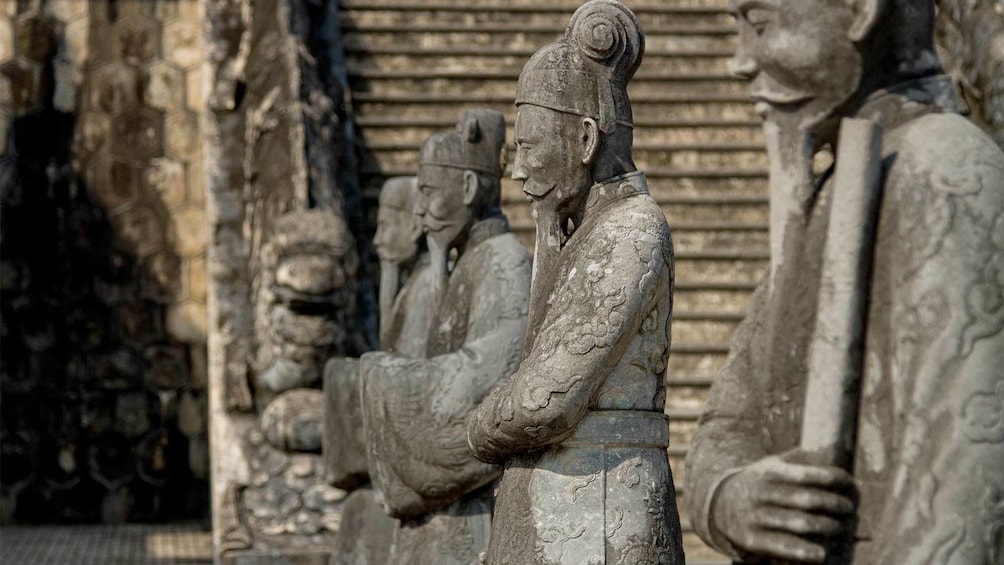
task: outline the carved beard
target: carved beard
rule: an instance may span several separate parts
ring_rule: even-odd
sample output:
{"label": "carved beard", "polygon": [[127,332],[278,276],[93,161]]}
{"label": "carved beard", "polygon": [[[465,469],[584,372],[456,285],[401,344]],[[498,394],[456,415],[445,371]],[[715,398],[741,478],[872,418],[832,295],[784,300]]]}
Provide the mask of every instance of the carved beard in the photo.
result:
{"label": "carved beard", "polygon": [[380,273],[379,310],[380,318],[379,323],[380,347],[384,348],[388,346],[386,336],[392,323],[391,319],[395,300],[398,290],[400,280],[400,265],[398,262],[383,260],[380,263]]}
{"label": "carved beard", "polygon": [[768,278],[771,290],[773,290],[775,275],[784,260],[785,240],[797,235],[804,223],[813,194],[814,186],[812,168],[813,142],[811,133],[804,128],[783,127],[775,122],[767,121],[763,126],[769,161],[769,199],[770,215],[769,230],[771,263]]}
{"label": "carved beard", "polygon": [[536,231],[531,288],[531,298],[527,332],[524,347],[524,356],[529,354],[547,310],[547,302],[557,277],[558,261],[561,249],[569,236],[565,229],[570,216],[567,208],[588,190],[588,186],[571,188],[558,187],[540,199],[534,198],[531,203],[531,213],[535,221]]}

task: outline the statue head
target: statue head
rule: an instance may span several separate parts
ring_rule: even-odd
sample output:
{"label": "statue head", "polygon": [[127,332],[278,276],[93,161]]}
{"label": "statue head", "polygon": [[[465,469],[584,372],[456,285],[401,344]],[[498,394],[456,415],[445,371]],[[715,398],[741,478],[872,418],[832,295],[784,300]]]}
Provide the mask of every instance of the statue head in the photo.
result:
{"label": "statue head", "polygon": [[579,8],[573,15],[562,39],[537,51],[524,66],[517,85],[516,104],[518,109],[515,127],[516,154],[513,166],[513,179],[524,182],[523,190],[534,206],[546,204],[552,209],[574,208],[584,203],[588,188],[595,182],[635,170],[632,155],[632,114],[626,86],[641,63],[644,51],[644,38],[636,16],[624,5],[614,0],[591,0]]}
{"label": "statue head", "polygon": [[405,263],[413,259],[417,251],[417,242],[422,234],[422,229],[413,212],[417,183],[417,177],[394,177],[385,181],[379,197],[379,203],[377,215],[377,228],[373,243],[382,263]]}
{"label": "statue head", "polygon": [[457,125],[455,131],[433,135],[423,143],[419,157],[418,191],[415,209],[428,238],[436,240],[444,249],[461,245],[471,225],[477,221],[500,213],[500,182],[503,166],[505,143],[505,123],[503,113],[494,110],[476,109],[464,113]]}
{"label": "statue head", "polygon": [[263,247],[261,255],[261,273],[256,283],[257,302],[256,325],[259,343],[256,370],[259,389],[277,393],[293,388],[309,386],[320,378],[322,365],[328,358],[338,354],[345,354],[354,313],[355,274],[358,265],[353,239],[344,220],[333,210],[311,209],[290,212],[276,219],[272,227],[272,237]]}
{"label": "statue head", "polygon": [[739,39],[736,53],[731,63],[733,74],[752,80],[752,97],[758,112],[765,119],[811,131],[821,136],[828,136],[841,117],[852,113],[870,93],[885,86],[938,72],[941,68],[933,49],[934,0],[731,0],[738,26]]}

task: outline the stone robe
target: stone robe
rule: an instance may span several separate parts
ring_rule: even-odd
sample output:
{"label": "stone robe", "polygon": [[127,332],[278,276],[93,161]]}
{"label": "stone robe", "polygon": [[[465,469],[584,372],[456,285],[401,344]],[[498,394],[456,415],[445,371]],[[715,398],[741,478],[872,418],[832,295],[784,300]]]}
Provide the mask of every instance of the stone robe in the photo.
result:
{"label": "stone robe", "polygon": [[[336,538],[331,565],[386,565],[398,521],[386,514],[369,483],[364,434],[359,397],[359,367],[358,358],[332,359],[325,367],[325,384],[326,398],[324,455],[329,482],[353,491],[345,499],[340,527]],[[434,284],[428,253],[423,251],[416,259],[407,280],[395,298],[382,349],[404,355],[420,357],[425,355],[432,316],[432,291]]]}
{"label": "stone robe", "polygon": [[[985,134],[959,115],[941,107],[951,103],[951,86],[943,76],[909,82],[872,96],[858,115],[883,125],[883,195],[879,212],[865,341],[862,393],[853,472],[860,494],[853,560],[854,565],[989,565],[1004,562],[1004,204],[1004,156]],[[718,485],[746,464],[799,446],[809,347],[815,318],[822,250],[829,216],[832,179],[826,179],[816,196],[803,237],[786,243],[786,259],[777,276],[778,300],[772,305],[763,283],[755,293],[750,312],[736,332],[728,360],[716,378],[688,458],[687,491],[693,523],[701,537],[738,561],[743,556],[709,526],[709,510]]]}
{"label": "stone robe", "polygon": [[368,453],[369,473],[387,511],[400,519],[390,557],[391,564],[473,565],[485,547],[490,530],[491,496],[489,484],[499,475],[499,467],[477,461],[466,448],[465,425],[468,415],[490,390],[518,368],[526,326],[531,266],[528,252],[509,230],[505,218],[497,215],[472,226],[466,246],[448,279],[430,334],[427,358],[380,352],[366,353],[361,359],[361,401]]}
{"label": "stone robe", "polygon": [[517,372],[483,402],[469,428],[470,447],[482,460],[506,462],[497,496],[487,564],[684,564],[674,485],[667,459],[668,423],[664,413],[664,379],[669,349],[673,275],[672,243],[664,215],[649,194],[644,175],[633,173],[591,187],[583,220],[557,254],[552,288],[534,308],[543,308],[529,351]]}

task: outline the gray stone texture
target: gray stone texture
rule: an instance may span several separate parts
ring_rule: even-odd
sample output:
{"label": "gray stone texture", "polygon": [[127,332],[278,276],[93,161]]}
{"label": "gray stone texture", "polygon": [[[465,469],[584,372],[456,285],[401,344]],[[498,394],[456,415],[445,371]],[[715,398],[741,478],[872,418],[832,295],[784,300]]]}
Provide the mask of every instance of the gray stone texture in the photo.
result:
{"label": "gray stone texture", "polygon": [[[427,294],[421,302],[397,303],[406,309],[433,305],[425,352],[414,356],[391,350],[366,353],[356,362],[328,366],[359,370],[358,376],[338,377],[328,381],[358,395],[360,406],[332,417],[326,436],[351,440],[338,447],[346,462],[366,460],[366,472],[386,514],[397,518],[388,563],[474,563],[487,544],[491,517],[490,483],[498,476],[498,467],[478,462],[467,450],[464,428],[466,418],[488,391],[516,368],[525,331],[530,281],[530,257],[509,229],[498,202],[505,128],[502,113],[489,110],[466,111],[453,132],[432,135],[421,149],[415,212],[426,234],[429,264],[421,290]],[[369,563],[372,534],[357,524],[373,511],[372,502],[361,497],[357,514],[348,518],[353,526],[340,534],[339,548],[350,546],[346,536],[356,535],[355,555]],[[364,472],[341,463],[339,476],[357,480]],[[335,554],[334,563],[351,562],[351,556]],[[351,444],[361,453],[347,453]]]}
{"label": "gray stone texture", "polygon": [[[694,527],[706,542],[741,562],[884,563],[995,563],[1002,558],[1004,516],[998,505],[1004,485],[1000,392],[1004,386],[1004,282],[998,276],[1003,260],[1000,232],[1004,223],[1004,155],[987,135],[959,115],[953,89],[933,51],[934,4],[862,1],[854,4],[805,2],[766,3],[739,12],[740,41],[732,68],[750,79],[765,126],[771,162],[771,205],[783,211],[772,218],[771,231],[782,230],[782,253],[755,294],[749,314],[736,333],[728,360],[717,376],[687,460],[687,493]],[[814,177],[811,157],[826,143],[836,152],[835,167]],[[857,136],[849,131],[862,125],[847,118],[872,122]],[[863,205],[855,217],[848,217],[856,197]]]}
{"label": "gray stone texture", "polygon": [[327,484],[320,450],[323,404],[320,390],[324,361],[333,356],[356,355],[369,349],[373,336],[365,267],[361,271],[359,257],[364,251],[346,147],[345,109],[339,75],[337,5],[276,0],[231,2],[210,0],[204,2],[207,42],[207,130],[205,139],[210,221],[210,287],[214,308],[210,321],[209,366],[214,508],[214,547],[221,562],[324,562],[331,549],[344,493]]}
{"label": "gray stone texture", "polygon": [[612,0],[586,2],[572,16],[562,41],[542,47],[525,65],[517,86],[513,180],[522,181],[537,226],[530,314],[523,359],[517,371],[487,397],[470,420],[467,442],[479,460],[506,464],[496,495],[491,540],[484,562],[491,564],[651,563],[682,565],[684,558],[674,484],[667,457],[669,430],[664,408],[674,274],[672,242],[666,220],[649,193],[644,174],[637,170],[632,157],[633,119],[626,86],[642,62],[645,40],[636,17],[626,6]]}
{"label": "gray stone texture", "polygon": [[[324,454],[328,482],[351,491],[346,499],[330,565],[373,565],[386,563],[390,557],[399,522],[386,513],[370,483],[365,434],[360,397],[360,366],[358,358],[335,358],[328,361],[324,370]],[[380,349],[414,357],[424,357],[435,305],[432,294],[435,280],[419,217],[413,213],[418,190],[416,177],[395,177],[385,182],[380,194],[374,246],[380,261]]]}

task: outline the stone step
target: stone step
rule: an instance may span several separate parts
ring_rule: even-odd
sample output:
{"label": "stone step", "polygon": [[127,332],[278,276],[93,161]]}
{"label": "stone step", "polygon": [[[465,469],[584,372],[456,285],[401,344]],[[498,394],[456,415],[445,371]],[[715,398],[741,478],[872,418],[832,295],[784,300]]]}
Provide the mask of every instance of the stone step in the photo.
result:
{"label": "stone step", "polygon": [[677,352],[670,355],[668,374],[671,376],[677,374],[701,373],[712,377],[725,361],[726,357],[726,350],[719,353],[706,353],[702,354]]}
{"label": "stone step", "polygon": [[698,410],[703,409],[710,387],[711,377],[704,377],[703,380],[707,382],[697,386],[688,386],[670,385],[671,380],[667,378],[666,407],[669,409],[677,409]]}
{"label": "stone step", "polygon": [[[366,29],[374,25],[454,25],[472,27],[483,24],[504,23],[517,23],[529,26],[559,26],[563,29],[579,3],[564,3],[542,2],[519,5],[499,2],[370,2],[342,0],[342,27]],[[734,21],[726,6],[706,5],[673,5],[629,3],[643,27],[657,29],[663,26],[699,25],[708,26],[734,26]]]}
{"label": "stone step", "polygon": [[[415,21],[397,22],[376,22],[363,26],[349,16],[340,24],[346,42],[353,42],[353,35],[372,36],[378,34],[386,34],[393,38],[402,38],[404,34],[423,34],[434,35],[445,34],[468,35],[511,35],[517,37],[528,34],[538,35],[538,47],[562,37],[567,22],[529,23],[516,20],[508,22],[486,22],[471,26],[467,25],[460,26],[447,22],[420,23]],[[644,27],[647,47],[651,37],[733,37],[737,34],[735,24],[719,25],[691,25],[675,23],[666,23]]]}
{"label": "stone step", "polygon": [[[368,67],[380,70],[389,70],[415,68],[433,68],[441,70],[461,70],[473,68],[505,68],[522,67],[537,48],[519,50],[497,47],[431,48],[416,49],[406,46],[395,45],[387,47],[368,46],[364,49],[346,46],[346,56],[358,61],[365,60]],[[641,69],[659,69],[664,72],[706,72],[727,73],[729,69],[729,60],[732,56],[732,49],[670,49],[647,51]]]}
{"label": "stone step", "polygon": [[[760,144],[735,144],[731,143],[709,144],[636,144],[633,152],[635,162],[639,169],[653,176],[657,175],[664,169],[664,173],[691,171],[701,171],[706,173],[714,173],[718,171],[747,170],[762,170],[768,167],[766,152]],[[387,144],[381,147],[370,144],[360,153],[359,164],[365,170],[417,170],[418,147],[410,145],[404,148],[397,144]],[[691,176],[679,174],[675,176]]]}
{"label": "stone step", "polygon": [[755,282],[761,277],[767,266],[766,254],[761,254],[762,259],[756,259],[757,253],[748,252],[731,258],[724,257],[715,259],[705,257],[693,258],[685,256],[676,258],[675,268],[678,277],[709,285],[719,282],[730,281]]}
{"label": "stone step", "polygon": [[[352,93],[350,102],[354,114],[358,116],[413,116],[425,119],[456,120],[464,110],[472,108],[490,108],[515,115],[514,99],[515,91],[514,84],[511,89],[501,93],[471,95],[453,95],[445,96],[423,93],[415,93],[390,95],[375,93]],[[753,119],[754,113],[747,95],[709,95],[701,96],[675,93],[671,96],[656,96],[634,97],[632,101],[635,120],[674,119],[719,120],[729,121]]]}
{"label": "stone step", "polygon": [[[353,118],[356,125],[367,130],[410,128],[425,128],[431,132],[453,128],[462,110],[457,110],[455,116],[450,117],[368,115]],[[726,119],[713,117],[709,118],[673,118],[651,117],[641,118],[635,115],[634,125],[637,140],[638,130],[647,129],[691,127],[695,128],[728,127],[761,128],[761,121],[755,118],[742,118]],[[506,123],[509,128],[513,126],[516,113],[516,107],[511,107],[504,110]],[[509,132],[511,138],[511,128]]]}
{"label": "stone step", "polygon": [[[510,78],[504,73],[470,73],[466,71],[428,69],[421,72],[391,70],[355,70],[350,76],[350,87],[357,93],[369,92],[387,95],[421,92],[433,92],[445,95],[470,95],[474,94],[491,95],[509,92],[511,97],[515,95],[516,77]],[[737,97],[748,96],[749,87],[745,81],[738,80],[726,74],[714,72],[686,72],[666,71],[650,78],[633,80],[629,87],[629,97],[657,95],[727,95]]]}
{"label": "stone step", "polygon": [[[714,204],[750,206],[766,206],[767,182],[765,170],[687,171],[683,170],[673,171],[657,170],[646,174],[650,191],[653,197],[668,204]],[[415,175],[418,168],[379,171],[370,169],[364,171],[369,182],[363,193],[363,199],[374,204],[377,200],[382,183],[387,177]],[[502,204],[507,209],[522,208],[527,206],[522,183],[511,179],[511,171],[507,169],[502,179]],[[689,219],[686,224],[693,223]]]}
{"label": "stone step", "polygon": [[[564,26],[546,25],[526,26],[516,22],[482,24],[470,27],[436,24],[414,25],[375,25],[364,28],[343,26],[344,46],[363,53],[374,47],[406,46],[415,49],[450,47],[503,47],[521,50],[536,49],[560,39],[564,31]],[[674,49],[698,50],[702,49],[735,50],[734,26],[690,26],[678,25],[656,26],[645,29],[646,50],[656,51]]]}
{"label": "stone step", "polygon": [[674,308],[681,309],[714,312],[745,312],[749,306],[751,293],[756,284],[745,282],[740,282],[725,284],[707,281],[688,281],[678,276],[674,291]]}
{"label": "stone step", "polygon": [[[426,9],[437,9],[457,11],[472,11],[480,9],[491,10],[501,10],[517,13],[525,13],[539,11],[551,11],[558,12],[567,11],[569,16],[582,4],[580,0],[552,0],[544,2],[537,0],[490,0],[474,2],[470,0],[338,0],[342,9],[412,11]],[[693,11],[697,12],[720,11],[727,11],[729,7],[729,0],[625,0],[625,5],[629,6],[636,14]]]}
{"label": "stone step", "polygon": [[[764,185],[767,178],[767,171],[762,169],[734,169],[696,170],[661,168],[653,168],[644,170],[653,194],[659,201],[659,195],[664,192],[663,187],[674,194],[684,193],[694,187],[733,187],[744,181]],[[379,169],[368,167],[360,168],[360,174],[368,180],[415,175],[418,171],[417,165],[408,167]],[[512,171],[507,167],[503,174],[503,200],[508,193],[515,200],[524,201],[522,193],[518,188],[506,193],[505,186],[516,182],[510,180]],[[366,197],[375,200],[381,188],[377,184],[374,190],[370,183],[366,188]],[[714,198],[734,198],[723,191],[715,191]],[[755,197],[751,195],[748,198],[755,199],[766,193],[757,192]],[[747,196],[737,194],[735,198],[747,198]],[[694,198],[707,196],[699,193]]]}
{"label": "stone step", "polygon": [[688,320],[678,320],[674,318],[672,329],[672,342],[724,343],[730,343],[738,321],[722,321],[708,320],[704,321]]}
{"label": "stone step", "polygon": [[[701,171],[706,174],[718,171],[749,170],[757,171],[766,169],[768,165],[766,152],[760,143],[742,143],[724,142],[720,143],[673,143],[635,144],[633,154],[636,165],[652,177],[674,173],[676,177],[687,176],[678,173],[688,171]],[[398,143],[368,143],[360,154],[360,164],[363,169],[417,170],[419,145]],[[515,149],[510,147],[510,156]]]}
{"label": "stone step", "polygon": [[670,226],[675,250],[687,251],[719,250],[730,249],[765,249],[769,247],[768,224],[734,224],[722,223],[700,224],[685,224],[677,223]]}
{"label": "stone step", "polygon": [[[634,130],[634,143],[641,145],[658,143],[677,144],[696,144],[745,143],[761,145],[763,141],[762,129],[759,122],[748,120],[664,120],[657,122],[636,120]],[[356,120],[356,124],[366,137],[358,143],[370,147],[391,144],[409,144],[417,147],[432,134],[453,129],[459,114],[452,120],[427,120],[423,123],[416,120],[399,121],[377,117],[373,120],[365,117]],[[512,140],[513,134],[510,122],[507,139]]]}

